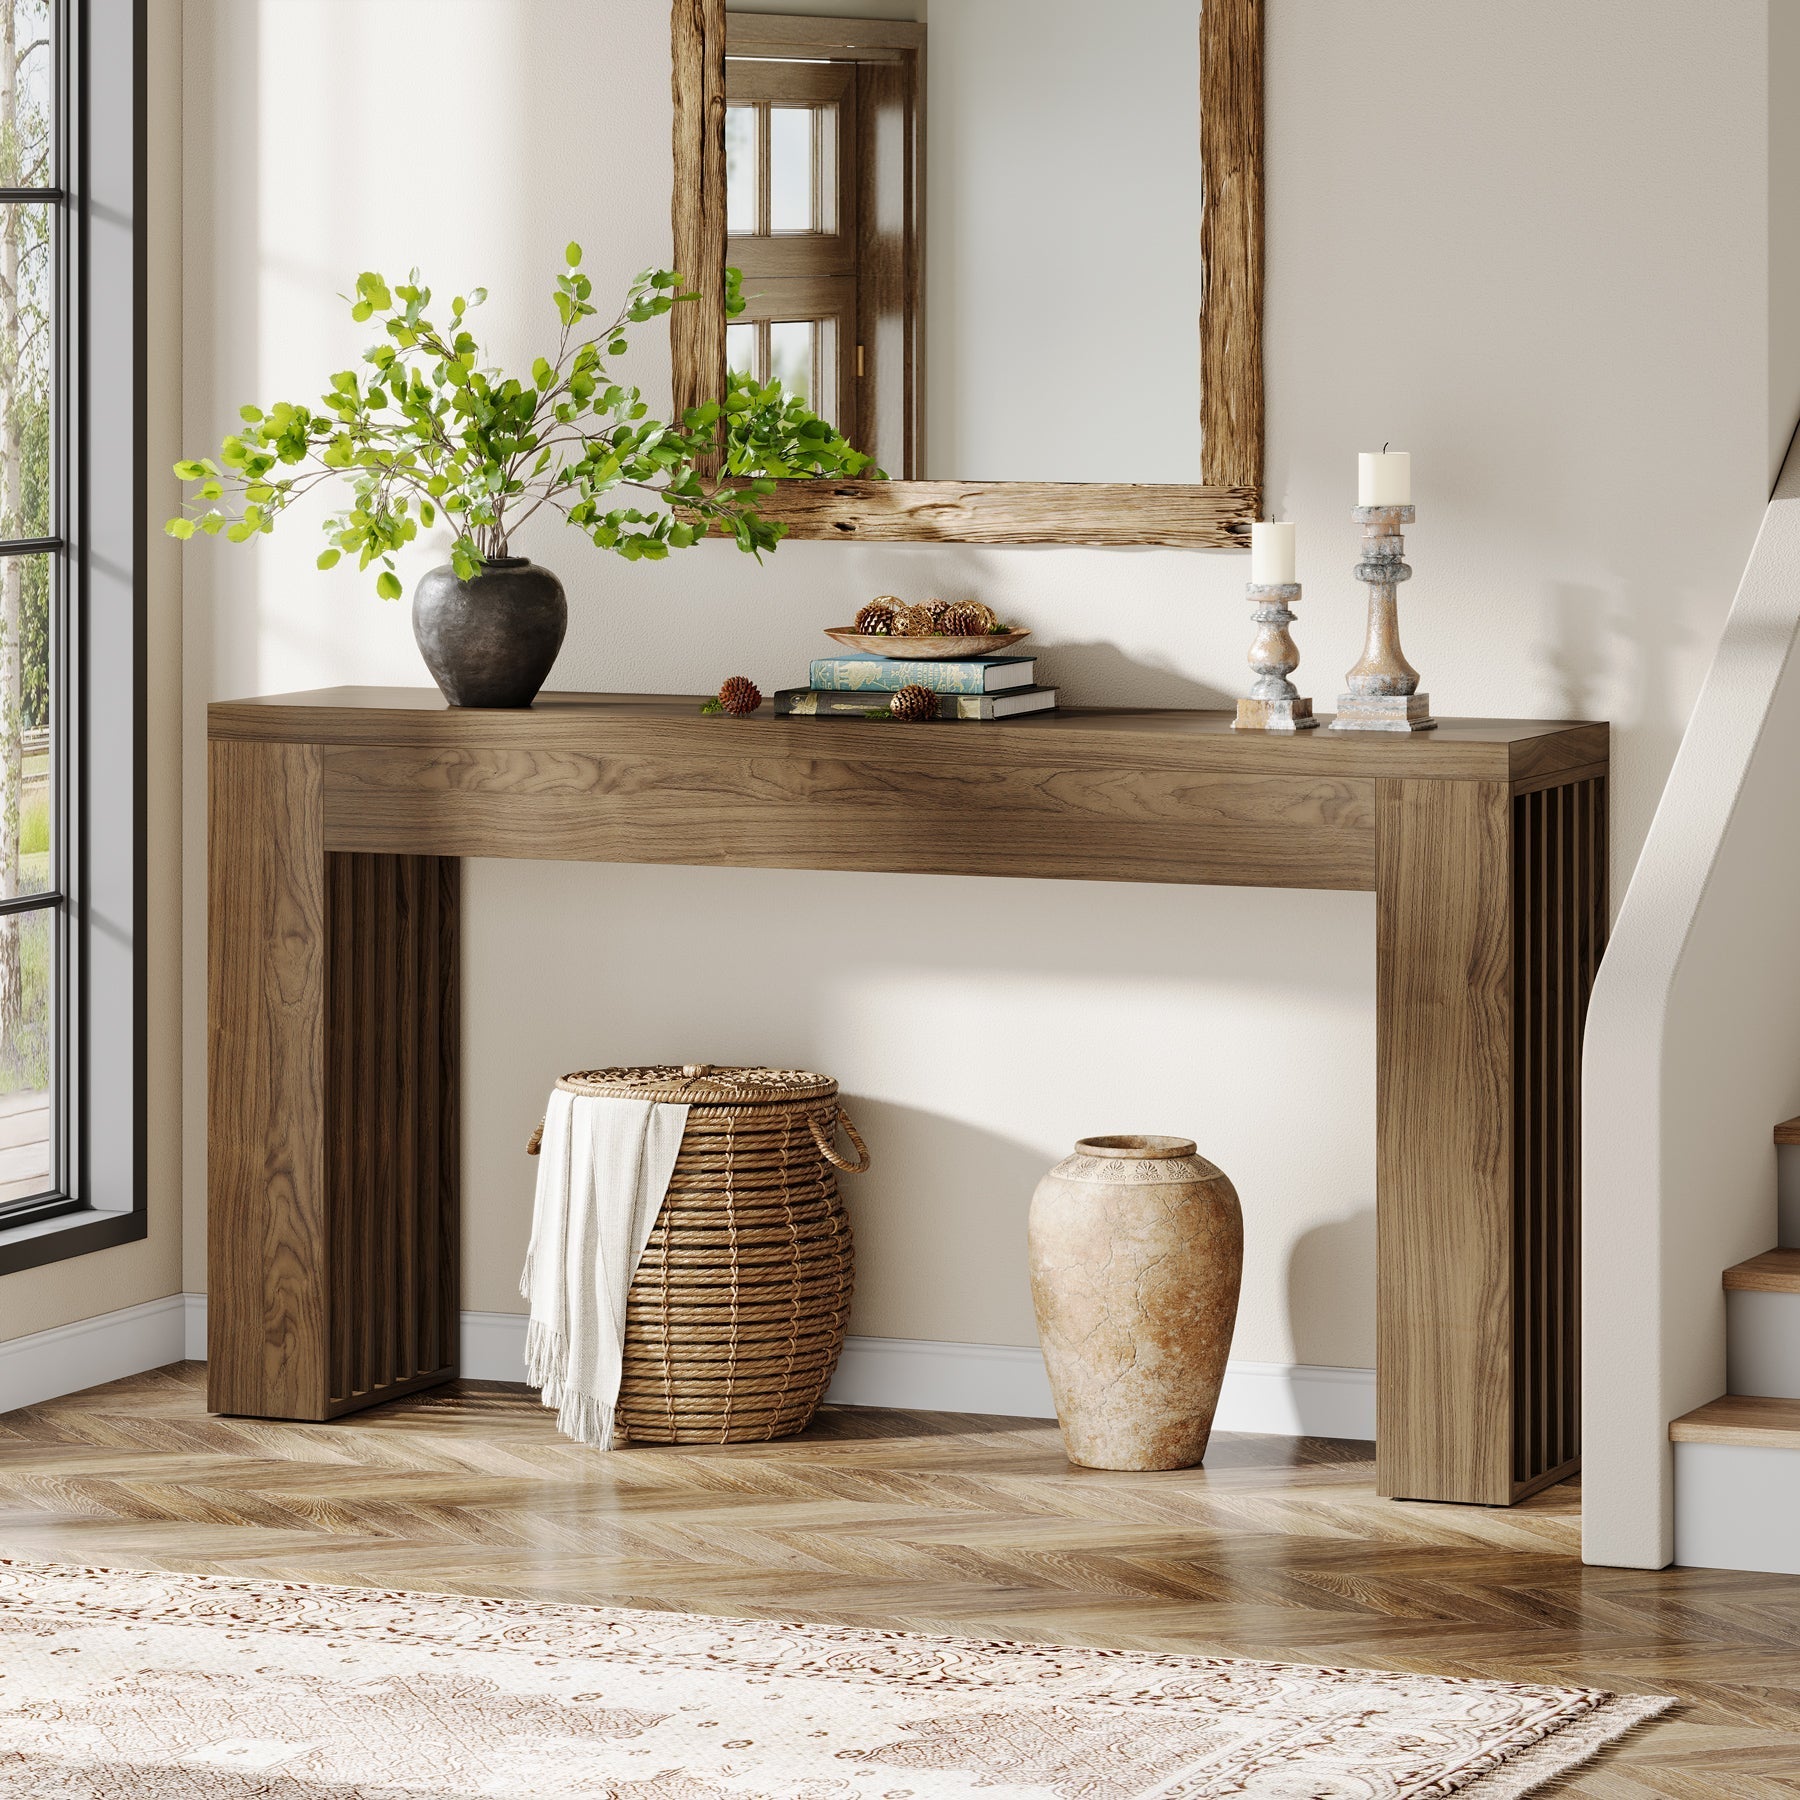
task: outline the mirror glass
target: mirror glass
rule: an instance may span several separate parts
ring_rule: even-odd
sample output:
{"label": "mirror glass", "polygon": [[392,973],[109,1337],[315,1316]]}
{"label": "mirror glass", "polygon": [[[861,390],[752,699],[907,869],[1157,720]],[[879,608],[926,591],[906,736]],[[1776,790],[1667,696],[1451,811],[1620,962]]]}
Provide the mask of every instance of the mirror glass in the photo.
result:
{"label": "mirror glass", "polygon": [[727,261],[742,272],[746,309],[726,329],[730,365],[800,392],[895,479],[1187,483],[1200,480],[1199,0],[873,0],[863,18],[842,0],[810,10],[756,1],[727,7]]}

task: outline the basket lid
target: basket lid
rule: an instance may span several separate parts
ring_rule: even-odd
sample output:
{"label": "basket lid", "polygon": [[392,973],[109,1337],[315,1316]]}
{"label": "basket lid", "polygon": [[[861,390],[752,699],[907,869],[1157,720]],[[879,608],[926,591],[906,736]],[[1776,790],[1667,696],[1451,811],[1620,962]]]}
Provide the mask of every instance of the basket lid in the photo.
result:
{"label": "basket lid", "polygon": [[703,1105],[759,1105],[833,1099],[839,1090],[835,1080],[813,1072],[745,1066],[690,1064],[617,1067],[569,1072],[558,1079],[556,1088],[585,1096],[680,1102]]}

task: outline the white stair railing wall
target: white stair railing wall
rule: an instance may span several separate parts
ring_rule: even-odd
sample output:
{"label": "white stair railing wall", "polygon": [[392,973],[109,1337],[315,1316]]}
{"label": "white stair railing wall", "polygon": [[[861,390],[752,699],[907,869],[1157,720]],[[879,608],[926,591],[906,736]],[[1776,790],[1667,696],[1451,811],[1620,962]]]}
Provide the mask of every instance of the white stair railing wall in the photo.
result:
{"label": "white stair railing wall", "polygon": [[1584,1301],[1583,1454],[1584,1556],[1589,1563],[1659,1568],[1674,1556],[1674,1498],[1668,1421],[1726,1392],[1726,1323],[1721,1271],[1777,1243],[1774,1124],[1800,1112],[1800,657],[1800,454],[1791,446],[1614,927],[1592,998],[1583,1060]]}

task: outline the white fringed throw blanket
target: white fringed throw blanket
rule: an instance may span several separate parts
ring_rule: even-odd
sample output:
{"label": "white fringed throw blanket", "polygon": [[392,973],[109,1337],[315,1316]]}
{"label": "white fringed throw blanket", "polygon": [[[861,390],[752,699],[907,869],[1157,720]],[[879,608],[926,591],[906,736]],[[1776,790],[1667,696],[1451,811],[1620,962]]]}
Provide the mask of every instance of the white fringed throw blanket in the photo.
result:
{"label": "white fringed throw blanket", "polygon": [[542,1133],[532,1235],[520,1287],[530,1307],[526,1351],[528,1379],[541,1390],[544,1406],[557,1408],[559,1430],[583,1443],[609,1450],[621,1377],[628,1290],[662,1206],[685,1128],[687,1105],[576,1095],[560,1088],[551,1094]]}

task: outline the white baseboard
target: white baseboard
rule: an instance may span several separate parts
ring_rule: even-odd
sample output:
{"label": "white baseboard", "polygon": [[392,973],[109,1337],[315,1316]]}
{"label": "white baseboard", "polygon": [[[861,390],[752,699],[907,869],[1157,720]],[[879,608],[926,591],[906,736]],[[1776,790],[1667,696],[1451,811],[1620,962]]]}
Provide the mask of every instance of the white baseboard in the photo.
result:
{"label": "white baseboard", "polygon": [[[852,1336],[848,1341],[827,1398],[842,1404],[1043,1418],[1055,1416],[1042,1357],[1036,1348]],[[0,1345],[0,1412],[182,1359],[205,1360],[206,1295],[187,1293]],[[1223,1431],[1370,1440],[1375,1434],[1373,1370],[1233,1361],[1228,1368],[1215,1424]],[[523,1383],[526,1319],[519,1314],[467,1311],[461,1315],[461,1367],[470,1379]]]}
{"label": "white baseboard", "polygon": [[0,1342],[0,1414],[181,1360],[186,1353],[186,1324],[190,1300],[204,1297],[175,1294],[58,1327]]}
{"label": "white baseboard", "polygon": [[[827,1399],[840,1404],[1042,1418],[1055,1417],[1048,1379],[1038,1348],[851,1336],[847,1341]],[[1228,1367],[1216,1419],[1217,1429],[1248,1433],[1372,1440],[1376,1431],[1374,1370],[1234,1361]],[[469,1378],[519,1382],[524,1380],[524,1317],[511,1314],[464,1312],[462,1316],[462,1370]]]}

